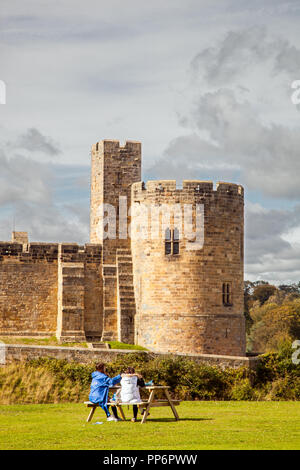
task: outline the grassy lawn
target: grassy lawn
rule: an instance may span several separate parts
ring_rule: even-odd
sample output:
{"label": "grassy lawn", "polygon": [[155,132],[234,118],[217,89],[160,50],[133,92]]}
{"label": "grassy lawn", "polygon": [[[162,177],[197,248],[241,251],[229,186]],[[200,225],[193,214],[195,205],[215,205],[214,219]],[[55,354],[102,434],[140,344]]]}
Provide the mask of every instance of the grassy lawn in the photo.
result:
{"label": "grassy lawn", "polygon": [[108,341],[107,343],[110,345],[111,349],[118,349],[137,350],[142,350],[147,351],[147,349],[141,346],[137,345],[130,344],[124,343],[117,341]]}
{"label": "grassy lawn", "polygon": [[71,343],[60,343],[55,336],[47,337],[32,337],[10,336],[1,336],[0,341],[1,341],[7,344],[14,344],[33,345],[48,346],[71,347],[82,347],[87,348],[88,346],[86,342],[76,343],[77,342]]}
{"label": "grassy lawn", "polygon": [[[105,422],[103,410],[97,409],[91,424],[85,422],[89,410],[82,404],[16,405],[0,406],[0,449],[79,449],[116,450],[135,449],[154,450],[223,449],[300,449],[300,402],[184,402],[177,408],[181,421],[175,422],[171,417],[171,410],[165,408],[153,408],[146,424],[126,422]],[[125,410],[126,417],[131,417],[132,410]],[[103,421],[104,425],[92,425],[97,421]]]}

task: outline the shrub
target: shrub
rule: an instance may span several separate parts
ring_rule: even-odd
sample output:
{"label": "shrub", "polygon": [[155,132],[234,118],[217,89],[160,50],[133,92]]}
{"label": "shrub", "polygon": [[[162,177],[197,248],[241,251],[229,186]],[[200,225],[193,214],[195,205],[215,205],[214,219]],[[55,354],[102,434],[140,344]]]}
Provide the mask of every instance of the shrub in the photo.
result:
{"label": "shrub", "polygon": [[281,299],[276,299],[272,297],[261,306],[258,302],[254,303],[250,309],[250,315],[253,323],[248,334],[248,346],[255,351],[266,352],[275,352],[280,351],[283,343],[289,343],[300,337],[300,301],[298,293],[293,296],[290,294]]}
{"label": "shrub", "polygon": [[[269,353],[261,356],[256,370],[250,370],[246,368],[232,369],[224,369],[203,363],[197,363],[180,356],[167,355],[158,357],[151,354],[135,353],[117,356],[113,362],[107,363],[107,371],[109,376],[114,376],[120,373],[130,365],[142,374],[146,382],[152,380],[157,384],[170,386],[171,395],[175,398],[186,400],[296,400],[300,400],[300,366],[292,363],[291,358],[293,352],[290,343],[284,343],[278,353]],[[95,364],[82,365],[78,363],[50,358],[39,358],[28,362],[11,364],[0,368],[0,403],[43,403],[76,402],[85,401],[88,397],[91,380],[91,374],[95,369]]]}
{"label": "shrub", "polygon": [[241,382],[235,383],[231,390],[230,397],[233,400],[253,400],[257,399],[257,395],[255,391],[251,385],[249,378],[245,378]]}
{"label": "shrub", "polygon": [[300,400],[300,377],[286,376],[288,377],[283,377],[276,380],[272,383],[269,391],[266,395],[266,400]]}

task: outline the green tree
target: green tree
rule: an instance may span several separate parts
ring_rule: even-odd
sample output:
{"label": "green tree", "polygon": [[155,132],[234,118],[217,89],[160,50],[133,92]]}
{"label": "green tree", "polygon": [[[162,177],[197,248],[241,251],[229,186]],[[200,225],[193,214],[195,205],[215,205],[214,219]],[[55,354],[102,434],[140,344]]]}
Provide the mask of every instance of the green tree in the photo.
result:
{"label": "green tree", "polygon": [[252,302],[253,283],[252,282],[248,280],[244,282],[244,313],[246,324],[246,330],[247,334],[249,334],[253,321],[250,315],[250,309]]}
{"label": "green tree", "polygon": [[274,285],[266,284],[262,284],[254,287],[252,298],[253,300],[257,300],[261,303],[259,304],[262,305],[277,291],[277,289]]}
{"label": "green tree", "polygon": [[251,318],[253,319],[253,324],[250,331],[249,340],[253,351],[258,352],[262,352],[277,351],[281,349],[284,344],[293,342],[296,339],[300,339],[300,299],[289,300],[288,298],[279,305],[275,303],[267,302],[260,306],[258,305],[254,306],[250,311]]}

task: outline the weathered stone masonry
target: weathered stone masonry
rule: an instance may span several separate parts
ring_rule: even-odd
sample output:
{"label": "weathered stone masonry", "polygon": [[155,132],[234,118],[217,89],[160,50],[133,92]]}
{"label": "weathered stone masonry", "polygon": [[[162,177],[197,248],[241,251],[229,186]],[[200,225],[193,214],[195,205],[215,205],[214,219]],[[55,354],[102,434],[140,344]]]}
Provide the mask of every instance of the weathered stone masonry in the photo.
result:
{"label": "weathered stone masonry", "polygon": [[98,336],[102,334],[102,289],[101,266],[101,245],[86,245],[82,247],[75,244],[49,244],[33,243],[26,245],[16,243],[0,242],[0,334],[23,335],[47,335],[56,334],[59,339],[68,341],[85,340],[87,335]]}
{"label": "weathered stone masonry", "polygon": [[[130,343],[134,343],[134,333],[133,329],[135,312],[135,306],[132,301],[133,289],[133,283],[124,282],[124,278],[132,276],[132,268],[129,261],[126,265],[124,256],[128,256],[130,262],[130,241],[126,227],[131,222],[126,209],[131,206],[131,187],[133,183],[141,180],[141,142],[127,142],[121,147],[119,141],[112,141],[104,140],[92,146],[91,186],[90,237],[92,243],[99,243],[103,248],[102,254],[103,272],[103,340],[120,340]],[[108,204],[115,209],[116,223],[115,230],[116,238],[105,238],[103,227],[100,223],[100,217],[99,206]],[[119,206],[120,202],[126,206],[124,212]],[[121,225],[120,217],[125,213],[125,219]],[[117,250],[124,255],[117,258]],[[127,293],[128,303],[124,302]],[[125,230],[121,231],[123,226]]]}
{"label": "weathered stone masonry", "polygon": [[57,300],[58,278],[57,272],[58,244],[46,244],[32,243],[28,248],[18,243],[2,243],[0,245],[0,334],[55,334],[57,317]]}
{"label": "weathered stone masonry", "polygon": [[[176,189],[176,181],[149,181],[146,185],[136,182],[132,187],[132,200],[137,203],[137,211],[133,213],[132,253],[134,270],[134,282],[137,313],[135,323],[136,342],[153,350],[177,353],[180,344],[180,351],[190,354],[199,353],[238,355],[245,355],[245,336],[243,306],[243,219],[244,210],[243,187],[234,184],[219,183],[214,191],[212,182],[194,181],[183,181],[183,189]],[[184,235],[179,242],[179,253],[166,255],[164,241],[165,233],[157,231],[161,228],[162,217],[149,217],[151,208],[167,210],[170,205],[173,209],[177,203],[183,213],[185,204],[192,207],[193,220],[195,220],[196,205],[202,205],[204,209],[204,245],[196,250]],[[160,236],[143,238],[136,236],[135,231],[141,227],[146,227]],[[230,285],[230,303],[224,306],[222,291],[224,282]],[[173,213],[168,227],[181,229],[181,221],[177,223]],[[141,204],[150,210],[138,211]]]}
{"label": "weathered stone masonry", "polygon": [[[184,181],[182,189],[177,189],[175,181],[150,181],[145,184],[141,182],[141,143],[128,141],[123,147],[118,141],[104,140],[92,146],[90,228],[90,243],[83,246],[75,244],[28,243],[26,232],[14,232],[12,242],[0,242],[0,334],[39,335],[56,334],[61,341],[81,341],[87,339],[117,340],[143,345],[151,350],[164,353],[211,354],[241,356],[245,355],[245,329],[243,311],[244,194],[242,186],[229,183],[218,183],[215,190],[211,181]],[[194,219],[197,204],[204,206],[204,245],[190,250],[192,242],[183,237],[177,245],[178,252],[166,253],[165,232],[159,231],[160,217],[155,221],[148,218],[149,211],[136,211],[135,206],[154,207],[160,210],[174,204],[182,208],[187,204],[191,206]],[[106,203],[114,208],[116,217],[115,238],[107,238],[101,222],[102,208]],[[138,226],[158,229],[159,237],[142,239],[137,236]],[[178,223],[172,215],[168,228],[174,233],[178,227]],[[122,209],[125,205],[128,209],[133,204],[132,217]],[[131,222],[131,238],[127,236],[127,227]]]}
{"label": "weathered stone masonry", "polygon": [[[6,358],[6,363],[30,360],[42,357],[49,357],[71,361],[86,364],[93,362],[110,362],[116,360],[119,355],[132,353],[132,350],[119,350],[115,349],[107,350],[96,349],[92,350],[83,348],[47,346],[19,345],[7,344],[5,348]],[[227,356],[206,354],[201,354],[187,355],[179,354],[176,356],[183,357],[201,363],[206,363],[213,366],[219,366],[222,368],[238,368],[240,367],[255,368],[260,359],[259,357],[231,356]],[[164,353],[149,353],[145,351],[135,351],[135,354],[146,355],[151,354],[151,357],[164,357]]]}

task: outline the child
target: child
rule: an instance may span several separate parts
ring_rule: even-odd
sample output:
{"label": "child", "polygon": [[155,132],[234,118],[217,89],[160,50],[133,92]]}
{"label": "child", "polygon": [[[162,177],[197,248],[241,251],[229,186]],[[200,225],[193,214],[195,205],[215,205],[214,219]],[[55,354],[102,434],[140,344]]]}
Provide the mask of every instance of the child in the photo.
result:
{"label": "child", "polygon": [[107,421],[121,421],[117,414],[117,410],[113,406],[112,408],[114,416],[111,416],[109,409],[107,405],[108,397],[108,391],[110,387],[115,385],[121,381],[121,375],[117,375],[117,376],[113,378],[109,378],[105,373],[105,364],[99,362],[96,366],[96,371],[92,373],[92,378],[91,389],[89,399],[92,403],[97,403],[105,412],[107,417]]}
{"label": "child", "polygon": [[133,403],[133,418],[131,420],[132,422],[136,422],[138,410],[138,406],[134,403],[140,403],[141,401],[139,390],[139,387],[144,387],[145,385],[143,378],[139,375],[135,373],[135,369],[129,366],[121,376],[122,377],[121,384],[121,401],[127,403]]}

